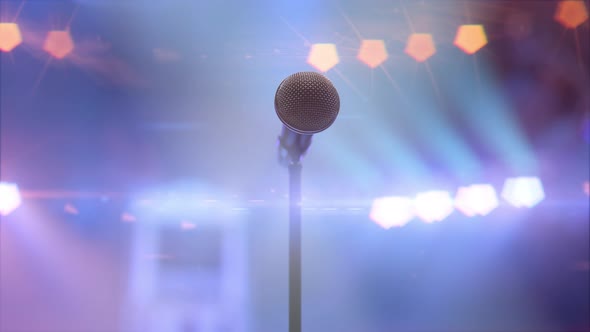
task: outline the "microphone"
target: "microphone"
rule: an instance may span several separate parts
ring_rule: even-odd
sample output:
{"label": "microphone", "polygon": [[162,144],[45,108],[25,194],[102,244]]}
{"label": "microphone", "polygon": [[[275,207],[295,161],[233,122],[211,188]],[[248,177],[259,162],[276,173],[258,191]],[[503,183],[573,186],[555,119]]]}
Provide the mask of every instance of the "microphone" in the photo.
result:
{"label": "microphone", "polygon": [[330,80],[323,75],[315,72],[299,72],[289,76],[282,81],[275,94],[275,110],[283,125],[282,131],[278,139],[279,147],[279,161],[282,165],[287,166],[300,163],[301,159],[311,144],[312,135],[320,132],[331,126],[339,113],[340,101],[338,93]]}
{"label": "microphone", "polygon": [[333,84],[323,75],[313,72],[299,72],[289,76],[280,83],[275,95],[275,110],[283,125],[279,140],[279,162],[289,168],[289,185],[290,189],[289,200],[290,221],[289,234],[289,332],[301,332],[301,315],[302,311],[301,292],[301,180],[301,159],[311,144],[312,135],[320,132],[330,127],[335,120],[339,112],[340,104],[339,96]]}

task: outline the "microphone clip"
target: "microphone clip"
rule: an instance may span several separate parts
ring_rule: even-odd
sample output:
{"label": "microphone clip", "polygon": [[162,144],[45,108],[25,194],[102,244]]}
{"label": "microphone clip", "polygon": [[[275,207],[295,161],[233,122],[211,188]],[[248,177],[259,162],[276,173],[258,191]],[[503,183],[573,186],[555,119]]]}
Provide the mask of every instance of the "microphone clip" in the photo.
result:
{"label": "microphone clip", "polygon": [[284,125],[281,134],[278,138],[278,160],[281,165],[287,167],[291,165],[299,164],[312,142],[312,135],[306,135],[297,133],[289,129]]}

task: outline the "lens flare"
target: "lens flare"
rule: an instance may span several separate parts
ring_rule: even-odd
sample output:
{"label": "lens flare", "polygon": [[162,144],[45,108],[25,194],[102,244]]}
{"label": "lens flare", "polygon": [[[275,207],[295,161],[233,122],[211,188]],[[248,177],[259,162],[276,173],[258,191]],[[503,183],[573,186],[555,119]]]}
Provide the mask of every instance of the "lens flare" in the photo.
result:
{"label": "lens flare", "polygon": [[20,30],[16,23],[6,23],[2,22],[4,23],[0,23],[0,51],[7,52],[11,51],[20,44],[22,43],[22,38]]}
{"label": "lens flare", "polygon": [[424,62],[429,58],[436,53],[436,48],[431,34],[421,33],[413,33],[408,39],[407,45],[404,52],[419,62]]}
{"label": "lens flare", "polygon": [[383,197],[374,200],[370,214],[370,218],[377,224],[385,229],[388,229],[394,227],[400,227],[406,225],[410,220],[414,218],[414,212],[413,203],[410,198],[402,197],[397,197]]}
{"label": "lens flare", "polygon": [[540,179],[536,177],[518,177],[506,179],[501,196],[509,203],[514,206],[519,208],[523,207],[532,208],[544,199],[545,195],[542,183]]}
{"label": "lens flare", "polygon": [[50,31],[48,34],[44,44],[43,49],[54,57],[58,59],[62,59],[63,58],[72,52],[74,48],[74,44],[69,31]]}
{"label": "lens flare", "polygon": [[488,41],[483,25],[463,25],[458,28],[456,37],[453,44],[468,54],[474,54],[486,45]]}
{"label": "lens flare", "polygon": [[565,27],[571,29],[575,29],[583,23],[588,19],[588,13],[586,5],[583,1],[579,0],[568,0],[559,2],[555,15],[554,19]]}
{"label": "lens flare", "polygon": [[0,215],[7,216],[15,210],[20,206],[22,202],[18,186],[13,183],[0,182]]}
{"label": "lens flare", "polygon": [[371,68],[375,68],[382,64],[388,57],[388,54],[383,40],[363,40],[357,56],[357,58]]}
{"label": "lens flare", "polygon": [[475,184],[473,185],[459,188],[455,197],[455,207],[464,214],[470,217],[478,215],[485,216],[498,207],[499,203],[495,189],[490,184]]}
{"label": "lens flare", "polygon": [[449,192],[438,190],[430,191],[417,194],[414,200],[414,204],[416,215],[425,222],[430,223],[441,221],[448,217],[454,211],[454,202]]}
{"label": "lens flare", "polygon": [[333,68],[337,64],[339,63],[339,58],[337,50],[335,44],[313,44],[307,59],[308,63],[317,69],[322,72],[326,72]]}

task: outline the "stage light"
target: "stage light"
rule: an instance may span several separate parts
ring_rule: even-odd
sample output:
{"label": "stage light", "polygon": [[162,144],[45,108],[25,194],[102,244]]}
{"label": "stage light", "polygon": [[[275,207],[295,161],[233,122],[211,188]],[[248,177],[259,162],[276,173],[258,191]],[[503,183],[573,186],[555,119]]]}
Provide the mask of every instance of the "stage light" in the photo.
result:
{"label": "stage light", "polygon": [[16,23],[7,23],[2,22],[4,23],[0,23],[0,51],[7,52],[11,51],[20,44],[22,43],[22,38],[19,27]]}
{"label": "stage light", "polygon": [[510,178],[506,180],[502,192],[502,196],[507,202],[516,207],[526,207],[530,208],[536,205],[544,199],[545,197],[543,186],[539,178],[535,177],[518,177],[516,178]]}
{"label": "stage light", "polygon": [[385,229],[388,229],[392,227],[400,227],[406,225],[414,216],[414,209],[412,200],[405,197],[382,197],[374,200],[370,214],[370,219]]}
{"label": "stage light", "polygon": [[17,185],[13,183],[0,182],[0,215],[4,216],[8,215],[18,208],[22,203],[20,194],[19,189]]}
{"label": "stage light", "polygon": [[583,1],[579,0],[568,0],[564,1],[560,1],[557,8],[554,18],[557,21],[565,27],[567,28],[574,29],[583,23],[588,19],[588,13],[586,5]]}
{"label": "stage light", "polygon": [[50,31],[48,34],[44,44],[43,49],[54,57],[58,59],[62,59],[63,58],[72,52],[74,48],[74,44],[69,32],[70,31]]}
{"label": "stage light", "polygon": [[383,40],[363,40],[357,56],[358,59],[367,65],[371,68],[375,68],[382,64],[388,57],[388,54]]}
{"label": "stage light", "polygon": [[447,217],[454,211],[454,202],[448,191],[429,191],[417,194],[414,200],[415,213],[419,218],[428,223],[444,220]]}
{"label": "stage light", "polygon": [[335,44],[314,44],[311,48],[307,61],[311,65],[320,71],[326,72],[332,68],[339,63],[339,58]]}
{"label": "stage light", "polygon": [[499,204],[495,189],[490,184],[477,184],[466,187],[461,187],[459,188],[455,197],[455,207],[464,214],[471,217],[477,215],[484,216],[488,214],[498,206]]}
{"label": "stage light", "polygon": [[405,49],[405,53],[412,57],[419,62],[424,62],[429,58],[436,53],[436,50],[433,39],[431,34],[419,33],[413,33],[408,39],[406,48]]}
{"label": "stage light", "polygon": [[461,49],[468,54],[473,54],[478,51],[488,43],[487,37],[483,25],[463,25],[458,28],[455,40],[454,41],[454,45]]}

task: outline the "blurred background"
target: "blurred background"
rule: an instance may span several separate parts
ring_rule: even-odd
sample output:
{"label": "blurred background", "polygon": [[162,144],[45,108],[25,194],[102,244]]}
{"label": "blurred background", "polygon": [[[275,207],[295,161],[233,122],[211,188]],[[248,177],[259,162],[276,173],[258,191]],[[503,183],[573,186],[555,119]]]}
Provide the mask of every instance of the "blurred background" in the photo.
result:
{"label": "blurred background", "polygon": [[175,332],[287,332],[288,175],[277,163],[277,139],[281,126],[273,107],[274,93],[282,79],[298,70],[324,73],[338,89],[342,103],[339,117],[330,129],[315,136],[303,168],[303,331],[376,332],[415,331],[590,331],[589,257],[590,39],[587,1],[472,1],[446,0],[236,1],[0,0],[0,215],[0,331],[5,332]]}

